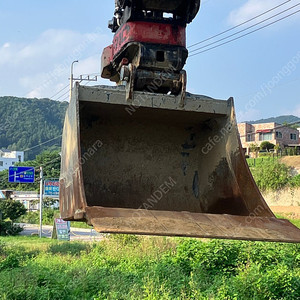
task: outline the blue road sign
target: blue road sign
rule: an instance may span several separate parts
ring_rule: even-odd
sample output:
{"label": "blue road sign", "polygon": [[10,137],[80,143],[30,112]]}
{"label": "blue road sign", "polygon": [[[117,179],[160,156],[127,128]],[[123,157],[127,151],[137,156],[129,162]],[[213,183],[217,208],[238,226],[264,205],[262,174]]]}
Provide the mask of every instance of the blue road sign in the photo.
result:
{"label": "blue road sign", "polygon": [[44,181],[44,195],[47,196],[58,196],[59,194],[59,180],[48,180],[48,179]]}
{"label": "blue road sign", "polygon": [[9,167],[9,182],[16,183],[34,183],[35,179],[35,168],[33,167]]}

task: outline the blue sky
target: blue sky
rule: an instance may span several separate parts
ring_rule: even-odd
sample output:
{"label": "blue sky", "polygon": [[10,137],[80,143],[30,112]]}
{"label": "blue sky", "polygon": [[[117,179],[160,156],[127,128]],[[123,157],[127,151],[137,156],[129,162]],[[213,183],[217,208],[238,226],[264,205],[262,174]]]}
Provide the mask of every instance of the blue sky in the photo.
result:
{"label": "blue sky", "polygon": [[[107,21],[113,16],[114,0],[91,0],[86,2],[75,0],[26,0],[0,0],[0,96],[39,97],[52,97],[61,101],[67,99],[67,88],[57,95],[55,94],[68,85],[70,63],[77,58],[81,61],[74,68],[74,75],[99,73],[102,49],[110,43],[113,37],[107,26]],[[234,42],[189,58],[185,67],[188,73],[188,90],[193,93],[202,94],[221,99],[225,99],[234,96],[238,121],[252,120],[287,114],[300,115],[300,13],[278,23]],[[282,0],[233,0],[229,1],[215,0],[203,0],[201,9],[194,22],[187,27],[188,46],[225,30],[286,1]],[[243,28],[299,3],[299,0],[291,0],[283,6],[259,19],[240,28]],[[281,16],[291,13],[300,9],[299,5]],[[97,84],[110,84],[105,80],[100,79]]]}

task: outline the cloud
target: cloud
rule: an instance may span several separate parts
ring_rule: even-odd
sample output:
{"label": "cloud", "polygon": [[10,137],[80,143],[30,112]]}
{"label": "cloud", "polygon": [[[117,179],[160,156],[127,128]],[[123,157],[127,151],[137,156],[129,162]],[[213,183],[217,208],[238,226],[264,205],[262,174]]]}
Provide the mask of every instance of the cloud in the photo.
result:
{"label": "cloud", "polygon": [[257,0],[248,0],[244,5],[237,9],[232,11],[229,16],[228,20],[230,24],[235,26],[264,12],[282,3],[282,0],[263,0],[265,1]]}
{"label": "cloud", "polygon": [[261,112],[259,110],[253,109],[248,109],[250,110],[242,111],[237,111],[236,116],[238,124],[239,123],[247,121],[251,121],[260,119],[261,117]]}
{"label": "cloud", "polygon": [[[36,97],[50,97],[62,88],[67,85],[69,76],[71,63],[75,60],[79,60],[74,69],[76,72],[77,76],[83,73],[87,74],[100,72],[100,67],[101,53],[103,48],[110,44],[113,36],[102,34],[100,29],[96,28],[93,32],[84,33],[68,30],[64,30],[50,29],[44,32],[34,40],[28,43],[15,43],[8,41],[0,48],[0,67],[6,71],[7,84],[1,85],[1,95],[12,95]],[[13,83],[8,82],[13,78]]]}
{"label": "cloud", "polygon": [[300,105],[297,105],[295,109],[292,114],[300,118]]}
{"label": "cloud", "polygon": [[[26,94],[26,97],[33,98],[40,98],[45,97],[45,91],[50,91],[50,94],[46,97],[52,97],[52,99],[58,100],[62,101],[68,99],[68,92],[69,88],[68,83],[66,79],[69,78],[70,67],[69,64],[65,70],[61,66],[57,65],[55,70],[54,69],[48,73],[39,73],[34,76],[20,78],[20,83],[29,89],[31,89],[29,93]],[[111,85],[112,83],[106,79],[99,77],[100,71],[100,54],[98,55],[91,56],[79,61],[78,63],[74,64],[74,78],[79,78],[82,74],[82,78],[86,79],[88,74],[92,80],[97,76],[97,81],[90,82],[90,85],[94,84],[101,85]],[[87,84],[89,81],[82,81],[82,84]],[[37,82],[43,83],[39,85],[34,84]],[[62,90],[59,94],[55,95],[56,92]],[[51,96],[56,95],[53,97]]]}
{"label": "cloud", "polygon": [[294,105],[290,105],[290,108],[284,107],[286,108],[281,110],[283,116],[284,115],[292,115],[300,118],[300,103],[299,105],[298,103],[293,106]]}

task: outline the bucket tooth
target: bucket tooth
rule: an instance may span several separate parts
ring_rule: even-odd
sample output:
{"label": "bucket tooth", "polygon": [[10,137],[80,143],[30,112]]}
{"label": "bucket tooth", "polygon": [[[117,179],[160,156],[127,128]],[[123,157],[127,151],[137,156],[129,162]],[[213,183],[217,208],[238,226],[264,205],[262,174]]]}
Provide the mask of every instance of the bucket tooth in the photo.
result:
{"label": "bucket tooth", "polygon": [[232,97],[226,101],[187,93],[183,103],[181,95],[177,96],[134,92],[133,103],[127,103],[124,88],[103,86],[93,87],[85,87],[77,85],[73,89],[72,98],[66,116],[63,135],[61,176],[60,181],[60,207],[62,217],[66,220],[83,220],[94,226],[100,232],[176,236],[291,242],[300,242],[300,230],[288,221],[277,219],[267,205],[257,187],[249,170],[239,139]]}

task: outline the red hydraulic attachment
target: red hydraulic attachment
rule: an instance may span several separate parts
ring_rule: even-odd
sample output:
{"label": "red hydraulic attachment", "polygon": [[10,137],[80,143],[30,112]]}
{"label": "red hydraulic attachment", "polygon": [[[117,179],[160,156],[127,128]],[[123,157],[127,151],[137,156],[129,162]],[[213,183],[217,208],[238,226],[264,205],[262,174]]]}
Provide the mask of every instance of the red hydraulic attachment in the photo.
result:
{"label": "red hydraulic attachment", "polygon": [[[158,2],[149,0],[139,1],[124,1],[116,0],[115,18],[108,24],[112,31],[116,32],[113,40],[113,44],[105,48],[102,55],[102,61],[101,76],[119,84],[126,85],[126,96],[127,100],[133,100],[133,90],[179,95],[181,93],[183,99],[185,95],[186,83],[186,73],[183,69],[188,56],[188,52],[186,48],[186,26],[196,15],[200,6],[200,0],[191,0],[187,1],[179,0],[166,0]],[[153,88],[153,82],[160,82],[158,83]]]}

